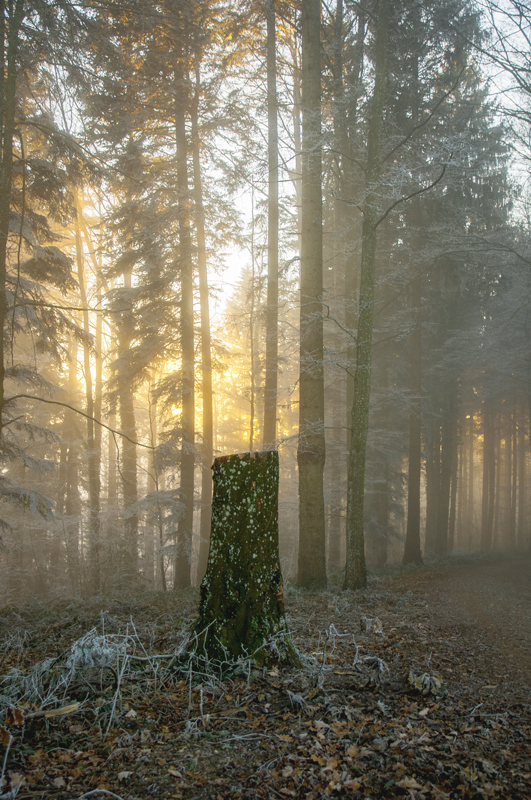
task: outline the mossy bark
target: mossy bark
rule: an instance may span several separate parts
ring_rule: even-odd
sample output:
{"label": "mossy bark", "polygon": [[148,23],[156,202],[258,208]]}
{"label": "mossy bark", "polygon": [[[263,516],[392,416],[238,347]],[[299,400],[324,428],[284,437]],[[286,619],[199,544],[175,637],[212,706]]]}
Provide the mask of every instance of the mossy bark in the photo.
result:
{"label": "mossy bark", "polygon": [[275,450],[224,456],[216,459],[213,466],[214,483],[210,548],[207,569],[200,591],[199,619],[196,626],[198,654],[204,653],[209,659],[228,662],[251,656],[259,665],[283,661],[298,662],[297,656],[288,638],[284,612],[283,586],[279,560],[278,537],[278,454]]}

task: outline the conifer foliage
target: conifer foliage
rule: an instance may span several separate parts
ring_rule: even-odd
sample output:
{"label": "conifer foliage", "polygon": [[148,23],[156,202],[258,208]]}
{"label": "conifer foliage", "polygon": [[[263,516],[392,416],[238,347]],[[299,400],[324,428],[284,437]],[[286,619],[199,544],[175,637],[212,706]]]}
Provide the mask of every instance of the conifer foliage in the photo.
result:
{"label": "conifer foliage", "polygon": [[[33,595],[96,595],[141,588],[181,591],[201,582],[207,565],[213,458],[263,447],[279,449],[279,543],[283,572],[304,588],[323,588],[330,579],[350,590],[365,588],[368,572],[389,562],[417,563],[458,550],[524,550],[529,547],[530,385],[527,331],[529,296],[529,202],[522,165],[528,163],[529,85],[527,74],[531,19],[521,4],[370,0],[366,3],[262,0],[253,3],[174,0],[116,2],[9,0],[0,16],[0,547],[0,601],[11,602]],[[503,108],[496,92],[492,65],[506,75]]]}

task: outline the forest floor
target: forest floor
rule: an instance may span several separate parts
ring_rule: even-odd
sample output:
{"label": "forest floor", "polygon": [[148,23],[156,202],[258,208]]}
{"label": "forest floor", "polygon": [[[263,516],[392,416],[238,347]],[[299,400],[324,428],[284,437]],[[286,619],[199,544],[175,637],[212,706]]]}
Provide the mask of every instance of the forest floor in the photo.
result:
{"label": "forest floor", "polygon": [[257,798],[449,798],[531,798],[531,556],[491,559],[460,559],[372,576],[368,591],[352,593],[333,589],[319,594],[287,589],[286,607],[293,640],[306,660],[304,669],[242,669],[241,674],[226,678],[174,672],[172,657],[197,609],[197,592],[148,596],[130,602],[94,601],[0,609],[0,768],[4,774],[0,797],[73,799],[86,795],[141,800],[149,797],[194,799]]}

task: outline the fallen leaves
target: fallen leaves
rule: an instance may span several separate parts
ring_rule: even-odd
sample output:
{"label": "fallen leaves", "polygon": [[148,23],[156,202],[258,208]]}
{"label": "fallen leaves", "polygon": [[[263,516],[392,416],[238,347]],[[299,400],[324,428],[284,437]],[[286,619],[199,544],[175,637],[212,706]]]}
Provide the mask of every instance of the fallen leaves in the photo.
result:
{"label": "fallen leaves", "polygon": [[[381,589],[356,599],[338,596],[331,623],[329,600],[317,595],[305,596],[298,606],[291,602],[297,646],[316,666],[305,671],[255,670],[223,680],[174,675],[161,686],[147,679],[139,664],[125,676],[116,705],[117,724],[104,731],[116,687],[112,671],[95,673],[79,697],[61,696],[62,706],[42,712],[36,707],[12,704],[11,714],[0,718],[0,744],[11,749],[2,791],[12,791],[18,782],[29,794],[47,794],[66,800],[99,787],[130,797],[190,798],[198,796],[252,800],[286,797],[317,799],[329,797],[389,797],[434,800],[525,797],[531,771],[528,748],[530,725],[528,706],[512,707],[484,694],[500,667],[485,664],[484,673],[463,670],[471,643],[450,625],[441,633],[428,625],[425,604],[418,610],[409,596]],[[146,616],[146,630],[152,631],[153,618]],[[360,614],[368,622],[358,634]]]}

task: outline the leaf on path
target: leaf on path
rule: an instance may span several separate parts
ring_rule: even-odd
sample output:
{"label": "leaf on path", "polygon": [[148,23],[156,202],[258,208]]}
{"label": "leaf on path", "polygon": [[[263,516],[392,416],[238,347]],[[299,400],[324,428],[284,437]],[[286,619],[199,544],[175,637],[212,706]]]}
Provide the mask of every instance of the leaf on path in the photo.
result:
{"label": "leaf on path", "polygon": [[414,672],[410,671],[407,678],[407,683],[414,689],[420,692],[424,695],[431,694],[437,696],[443,693],[443,686],[442,679],[436,674],[431,675],[427,673],[416,676]]}
{"label": "leaf on path", "polygon": [[406,777],[399,781],[396,785],[401,788],[406,789],[418,789],[420,790],[426,788],[420,784],[413,778]]}
{"label": "leaf on path", "polygon": [[362,616],[360,620],[360,628],[362,632],[373,633],[379,635],[383,635],[383,626],[381,621],[378,617],[372,618]]}
{"label": "leaf on path", "polygon": [[8,746],[11,739],[11,735],[9,731],[4,727],[0,725],[0,744],[5,747],[7,747]]}
{"label": "leaf on path", "polygon": [[120,771],[117,776],[118,780],[122,782],[123,781],[128,779],[133,773],[132,771]]}
{"label": "leaf on path", "polygon": [[8,707],[6,714],[6,722],[8,726],[13,727],[21,727],[24,723],[24,717],[22,709],[15,707]]}

